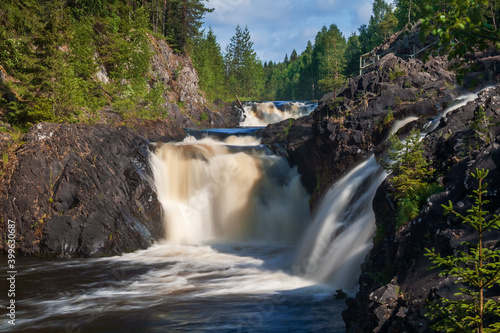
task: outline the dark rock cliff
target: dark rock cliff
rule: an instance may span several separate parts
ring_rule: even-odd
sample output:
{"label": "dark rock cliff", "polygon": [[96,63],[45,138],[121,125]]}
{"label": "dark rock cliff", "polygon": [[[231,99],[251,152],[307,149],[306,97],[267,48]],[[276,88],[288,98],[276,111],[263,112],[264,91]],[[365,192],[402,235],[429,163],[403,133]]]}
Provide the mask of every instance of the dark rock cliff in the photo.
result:
{"label": "dark rock cliff", "polygon": [[290,124],[288,120],[268,127],[258,133],[263,139],[263,143],[281,143],[286,150],[291,164],[298,167],[304,186],[312,196],[311,205],[313,209],[326,190],[353,166],[372,154],[379,152],[385,148],[383,144],[396,120],[401,120],[409,116],[420,117],[419,123],[424,123],[428,118],[436,115],[458,94],[455,84],[455,75],[447,70],[447,62],[441,58],[435,58],[425,63],[414,59],[405,61],[391,54],[387,54],[378,62],[375,70],[349,80],[347,87],[336,98],[331,94],[327,94],[320,100],[318,108],[309,116],[298,119]]}
{"label": "dark rock cliff", "polygon": [[[26,142],[17,153],[14,172],[4,182],[4,192],[0,199],[0,212],[3,224],[9,219],[15,221],[18,251],[24,254],[50,256],[90,256],[114,254],[150,246],[152,242],[163,237],[163,228],[160,216],[160,207],[151,184],[151,171],[148,164],[148,142],[126,127],[113,128],[105,125],[78,125],[41,123],[34,126],[25,138]],[[0,239],[5,240],[5,228]]]}
{"label": "dark rock cliff", "polygon": [[[500,177],[498,170],[500,159],[500,87],[483,91],[477,100],[451,113],[425,138],[426,154],[433,166],[445,191],[429,198],[420,215],[414,220],[399,229],[395,228],[395,203],[391,198],[392,190],[387,180],[380,187],[373,203],[377,222],[377,232],[373,248],[363,263],[359,292],[355,298],[347,300],[348,308],[343,315],[348,332],[429,332],[429,322],[425,314],[425,300],[446,296],[454,294],[453,280],[439,277],[437,271],[427,271],[432,264],[424,255],[426,247],[434,247],[442,254],[452,254],[464,240],[474,241],[473,232],[449,217],[444,217],[441,205],[451,200],[464,213],[472,204],[468,197],[476,185],[470,175],[477,167],[491,170],[487,180],[489,187],[490,213],[500,213],[500,200],[498,194]],[[296,165],[301,174],[304,186],[312,196],[310,204],[313,210],[326,190],[356,164],[372,154],[380,156],[387,147],[386,139],[395,121],[411,116],[419,118],[399,130],[398,134],[403,135],[415,127],[422,129],[423,125],[440,113],[457,97],[482,85],[499,82],[500,67],[498,54],[494,51],[473,55],[472,70],[463,78],[463,85],[459,85],[455,74],[448,69],[449,63],[444,58],[434,57],[425,62],[418,59],[403,59],[391,53],[384,56],[364,74],[350,80],[345,88],[338,96],[326,95],[320,100],[318,108],[310,115],[291,122],[287,121],[271,125],[258,133],[266,143],[277,153],[287,156],[291,165]],[[492,120],[487,133],[480,134],[471,127],[471,120],[476,118],[481,107]],[[492,247],[499,247],[500,232],[489,235],[488,244]],[[408,43],[391,40],[383,51],[391,47],[407,49]],[[491,290],[488,297],[498,297],[500,290]]]}
{"label": "dark rock cliff", "polygon": [[[441,297],[451,297],[456,289],[453,278],[438,276],[439,270],[427,270],[432,266],[430,260],[424,256],[425,248],[436,248],[441,254],[448,255],[460,248],[463,241],[475,242],[477,237],[475,231],[449,216],[444,216],[442,205],[451,200],[456,210],[465,215],[473,203],[469,197],[477,186],[477,182],[471,175],[477,168],[490,170],[487,180],[490,204],[485,208],[492,214],[500,214],[500,197],[498,191],[500,184],[500,86],[480,93],[478,99],[450,113],[441,122],[438,128],[424,138],[427,155],[440,178],[444,192],[431,196],[418,217],[398,229],[395,228],[395,213],[387,198],[392,192],[387,180],[379,189],[373,204],[377,220],[377,228],[382,236],[374,241],[374,246],[365,262],[360,280],[360,290],[355,299],[348,300],[348,308],[344,313],[348,332],[430,332],[425,306],[426,301]],[[470,126],[471,122],[477,115],[481,107],[493,120],[487,131],[487,135],[479,136]],[[486,242],[491,248],[500,247],[500,231],[487,234]],[[491,290],[486,296],[498,298],[500,290]],[[360,317],[367,319],[360,321]]]}

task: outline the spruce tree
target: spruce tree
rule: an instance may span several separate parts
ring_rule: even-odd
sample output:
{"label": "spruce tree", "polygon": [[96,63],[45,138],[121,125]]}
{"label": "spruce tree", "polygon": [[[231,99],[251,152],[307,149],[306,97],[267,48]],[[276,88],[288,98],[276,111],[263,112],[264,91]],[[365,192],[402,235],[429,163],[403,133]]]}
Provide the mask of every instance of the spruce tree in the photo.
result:
{"label": "spruce tree", "polygon": [[243,31],[238,24],[234,35],[231,39],[229,44],[226,49],[225,57],[226,71],[226,80],[227,88],[236,94],[248,97],[258,97],[264,84],[263,79],[263,67],[253,48],[253,43],[247,26]]}
{"label": "spruce tree", "polygon": [[410,133],[403,142],[395,135],[390,138],[391,147],[388,153],[390,163],[382,163],[382,167],[393,174],[389,181],[395,188],[394,197],[397,201],[396,227],[398,228],[416,217],[425,202],[430,195],[441,192],[442,188],[436,184],[430,182],[433,170],[423,155],[423,145],[419,131],[414,129]]}
{"label": "spruce tree", "polygon": [[218,98],[224,98],[226,94],[224,82],[225,76],[224,60],[219,43],[217,41],[213,29],[210,27],[207,33],[194,41],[192,56],[194,65],[198,73],[202,90],[206,93],[209,100],[214,100]]}
{"label": "spruce tree", "polygon": [[343,76],[345,65],[345,57],[344,57],[346,45],[344,37],[336,25],[332,25],[327,33],[325,37],[324,50],[324,62],[326,69],[326,73],[322,75],[324,77],[318,82],[322,91],[326,92],[333,91],[335,99],[338,92],[345,84],[346,80],[344,74]]}
{"label": "spruce tree", "polygon": [[488,219],[489,213],[483,207],[490,202],[484,198],[488,196],[487,185],[484,181],[488,174],[488,171],[476,169],[476,173],[471,175],[478,180],[478,187],[470,197],[474,200],[475,204],[467,211],[468,215],[463,215],[455,211],[451,202],[447,206],[443,205],[446,214],[453,214],[460,220],[474,229],[477,233],[477,243],[462,243],[466,250],[458,250],[455,255],[443,256],[434,250],[426,249],[426,254],[434,264],[433,269],[438,268],[442,270],[438,275],[445,276],[452,276],[457,278],[456,282],[463,285],[456,294],[454,300],[442,298],[433,303],[429,304],[429,310],[428,314],[435,322],[432,328],[439,332],[464,332],[491,333],[500,331],[500,302],[492,299],[486,300],[484,295],[485,291],[500,284],[500,249],[487,248],[483,245],[485,234],[493,229],[500,229],[500,216],[494,215]]}

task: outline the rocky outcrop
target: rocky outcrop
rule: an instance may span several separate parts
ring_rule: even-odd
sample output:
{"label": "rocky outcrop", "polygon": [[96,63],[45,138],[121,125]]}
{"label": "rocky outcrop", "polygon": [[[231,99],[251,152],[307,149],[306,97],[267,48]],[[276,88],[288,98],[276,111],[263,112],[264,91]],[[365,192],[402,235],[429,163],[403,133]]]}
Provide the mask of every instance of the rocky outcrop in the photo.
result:
{"label": "rocky outcrop", "polygon": [[[19,252],[24,254],[48,256],[94,256],[116,254],[150,246],[155,241],[163,238],[163,228],[160,216],[161,210],[151,183],[151,172],[148,162],[148,141],[127,127],[112,127],[104,125],[82,125],[39,123],[32,128],[25,138],[26,142],[17,152],[14,171],[3,180],[0,204],[1,227],[0,236],[0,249],[5,245],[8,219],[16,223],[16,244]],[[159,138],[165,133],[156,133]]]}
{"label": "rocky outcrop", "polygon": [[151,83],[155,83],[161,82],[165,88],[164,96],[165,100],[164,106],[169,114],[169,120],[175,124],[175,126],[182,128],[189,127],[233,127],[239,124],[239,110],[230,105],[219,101],[213,104],[208,103],[198,84],[199,78],[197,73],[189,56],[185,54],[178,54],[162,39],[149,34],[150,48],[152,52],[150,74],[152,79]]}
{"label": "rocky outcrop", "polygon": [[354,165],[372,154],[383,150],[385,141],[395,121],[411,116],[419,117],[421,123],[440,112],[458,94],[455,84],[455,75],[446,70],[447,62],[441,58],[435,58],[425,63],[419,60],[403,60],[389,53],[377,63],[377,69],[349,80],[346,88],[335,97],[333,93],[325,95],[319,102],[319,106],[311,115],[292,122],[288,120],[278,124],[271,125],[258,133],[263,139],[263,143],[280,143],[286,151],[291,164],[297,166],[306,189],[312,194],[311,205],[313,209],[325,191]]}
{"label": "rocky outcrop", "polygon": [[[399,228],[395,228],[395,214],[389,198],[392,190],[387,180],[379,189],[374,202],[374,209],[376,213],[378,235],[374,240],[374,246],[365,262],[360,280],[360,290],[354,299],[347,300],[348,309],[343,313],[348,332],[404,332],[430,332],[425,305],[427,301],[442,297],[450,298],[456,290],[455,280],[449,277],[439,277],[437,270],[427,270],[432,266],[430,260],[424,257],[425,248],[436,248],[438,252],[447,255],[461,249],[464,241],[475,242],[477,237],[473,229],[448,216],[444,216],[442,205],[451,201],[458,212],[465,215],[473,204],[469,197],[478,184],[470,174],[478,168],[491,170],[487,179],[490,204],[485,208],[492,214],[500,214],[500,197],[498,190],[500,183],[500,86],[483,91],[476,100],[447,115],[436,129],[424,139],[427,155],[440,178],[444,192],[431,196],[416,219]],[[471,127],[472,121],[478,117],[480,110],[484,110],[490,119],[482,132]],[[500,247],[500,232],[494,232],[487,235],[486,244],[493,248]],[[499,290],[490,290],[488,296],[498,296]]]}

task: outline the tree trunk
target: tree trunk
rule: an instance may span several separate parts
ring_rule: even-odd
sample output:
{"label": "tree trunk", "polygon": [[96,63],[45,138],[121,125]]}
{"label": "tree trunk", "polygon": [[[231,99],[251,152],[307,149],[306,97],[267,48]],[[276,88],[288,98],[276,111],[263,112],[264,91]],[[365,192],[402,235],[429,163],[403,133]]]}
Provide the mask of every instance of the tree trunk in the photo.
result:
{"label": "tree trunk", "polygon": [[165,20],[166,16],[167,0],[165,0],[163,1],[162,18],[162,22],[161,31],[162,35],[165,35]]}
{"label": "tree trunk", "polygon": [[412,23],[411,22],[411,11],[412,5],[411,1],[409,5],[408,20],[408,24]]}

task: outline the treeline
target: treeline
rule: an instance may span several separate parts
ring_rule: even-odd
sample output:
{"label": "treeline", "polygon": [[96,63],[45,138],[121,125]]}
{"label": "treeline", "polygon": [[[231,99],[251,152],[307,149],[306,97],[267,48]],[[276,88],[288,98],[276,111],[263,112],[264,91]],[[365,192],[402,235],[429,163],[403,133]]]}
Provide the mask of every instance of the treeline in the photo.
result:
{"label": "treeline", "polygon": [[[236,96],[247,99],[270,100],[319,99],[324,93],[341,90],[347,78],[359,72],[359,56],[379,45],[386,37],[408,24],[423,18],[425,30],[438,36],[440,49],[459,59],[474,47],[484,48],[489,45],[500,43],[498,31],[500,0],[396,0],[392,6],[382,0],[374,0],[370,22],[359,27],[357,32],[346,38],[334,23],[320,30],[313,43],[309,42],[301,54],[295,50],[281,62],[262,62],[255,53],[248,28],[236,27],[235,33],[226,49],[222,50],[212,29],[200,31],[204,15],[210,11],[208,0],[2,0],[0,7],[0,120],[25,128],[39,121],[62,121],[66,122],[95,121],[98,117],[98,111],[107,107],[127,117],[136,116],[143,118],[165,117],[164,98],[166,87],[149,76],[151,51],[147,33],[166,39],[177,52],[190,54],[200,77],[200,85],[209,100],[234,100]],[[105,75],[107,80],[98,80],[96,75]]]}
{"label": "treeline", "polygon": [[409,23],[414,24],[420,19],[424,19],[424,31],[438,35],[440,41],[439,48],[458,58],[478,44],[498,43],[499,0],[455,0],[451,1],[437,0],[395,0],[393,5],[381,0],[374,0],[369,22],[360,26],[357,32],[348,37],[344,36],[335,24],[323,28],[317,34],[313,44],[309,41],[301,55],[295,50],[281,62],[275,63],[271,61],[262,63],[254,55],[247,28],[244,32],[245,38],[241,38],[241,30],[238,26],[233,40],[246,40],[240,49],[231,41],[230,47],[223,53],[212,31],[197,37],[193,44],[192,53],[201,78],[201,85],[211,98],[217,97],[246,96],[250,99],[259,100],[297,100],[317,99],[331,91],[337,92],[344,86],[346,79],[359,74],[359,56],[371,51],[393,33],[402,29]]}
{"label": "treeline", "polygon": [[373,4],[373,13],[368,24],[360,26],[358,34],[354,34],[346,39],[335,24],[323,28],[318,33],[313,43],[309,42],[301,55],[294,49],[290,56],[286,55],[283,62],[275,63],[271,61],[262,63],[256,56],[250,40],[250,33],[246,27],[243,31],[239,25],[228,47],[223,53],[211,29],[194,39],[190,50],[196,67],[200,75],[202,88],[212,99],[216,97],[222,98],[237,95],[251,99],[270,100],[295,100],[318,99],[327,92],[337,91],[343,87],[346,78],[359,72],[359,56],[377,46],[388,36],[408,22],[407,16],[410,12],[410,21],[418,20],[418,11],[412,0],[396,0],[396,8],[382,0],[375,0]]}
{"label": "treeline", "polygon": [[[205,7],[205,0],[56,0],[47,1],[26,0],[2,0],[0,4],[0,71],[9,78],[0,81],[0,116],[9,123],[24,128],[41,121],[60,121],[69,122],[94,121],[98,116],[96,111],[109,107],[126,117],[135,116],[144,118],[165,117],[165,109],[161,107],[165,90],[163,83],[155,82],[149,75],[151,51],[147,33],[156,33],[160,39],[160,34],[179,52],[186,50],[189,41],[198,33],[203,15],[212,10]],[[107,76],[104,80],[97,80],[96,75]]]}

